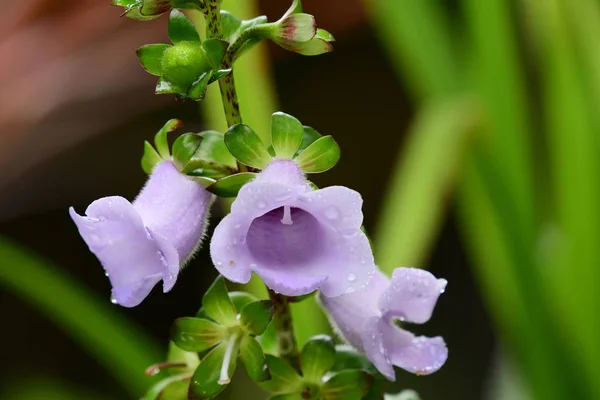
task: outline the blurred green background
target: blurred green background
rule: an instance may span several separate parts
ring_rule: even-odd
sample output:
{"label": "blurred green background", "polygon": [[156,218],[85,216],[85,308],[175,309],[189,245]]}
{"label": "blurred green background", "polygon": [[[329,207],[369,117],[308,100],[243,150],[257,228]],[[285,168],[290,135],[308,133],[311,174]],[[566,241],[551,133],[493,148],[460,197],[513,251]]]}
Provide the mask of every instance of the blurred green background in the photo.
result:
{"label": "blurred green background", "polygon": [[[451,358],[440,372],[423,378],[400,372],[395,388],[415,388],[424,399],[488,399],[492,400],[557,399],[600,399],[600,324],[598,316],[600,205],[600,1],[588,0],[304,0],[304,8],[337,37],[335,53],[308,59],[266,44],[241,59],[236,71],[244,121],[266,136],[270,113],[281,108],[322,133],[334,135],[342,147],[342,160],[335,169],[314,179],[319,186],[342,184],[362,192],[365,202],[365,225],[373,239],[377,263],[388,272],[399,265],[421,266],[450,281],[431,322],[414,331],[446,337]],[[205,247],[188,267],[172,292],[163,296],[158,289],[137,309],[123,309],[109,304],[109,286],[96,259],[88,251],[67,214],[68,205],[81,210],[95,198],[115,194],[133,198],[145,180],[139,164],[142,146],[168,118],[181,118],[190,131],[224,126],[218,97],[212,92],[198,115],[198,105],[153,95],[154,79],[139,68],[133,51],[142,44],[166,41],[166,19],[143,23],[119,18],[120,10],[101,0],[69,1],[35,0],[5,3],[0,19],[0,312],[1,318],[0,399],[135,399],[152,381],[142,373],[146,366],[164,358],[171,320],[196,312],[203,292],[216,276]],[[225,0],[225,8],[244,16],[266,13],[273,21],[289,6],[281,1]],[[318,309],[308,301],[295,310],[300,340],[327,328]],[[242,375],[222,397],[233,399],[264,399]],[[218,207],[213,211],[212,226],[224,215]]]}

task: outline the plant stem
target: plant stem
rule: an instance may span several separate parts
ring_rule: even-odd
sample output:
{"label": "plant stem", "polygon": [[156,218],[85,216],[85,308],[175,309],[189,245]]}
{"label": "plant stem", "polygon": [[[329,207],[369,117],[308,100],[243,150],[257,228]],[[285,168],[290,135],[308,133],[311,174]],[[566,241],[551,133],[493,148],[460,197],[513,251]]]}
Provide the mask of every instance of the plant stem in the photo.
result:
{"label": "plant stem", "polygon": [[295,369],[300,370],[299,355],[298,347],[294,333],[292,316],[288,298],[269,289],[269,295],[274,305],[275,309],[273,321],[279,356],[290,363]]}

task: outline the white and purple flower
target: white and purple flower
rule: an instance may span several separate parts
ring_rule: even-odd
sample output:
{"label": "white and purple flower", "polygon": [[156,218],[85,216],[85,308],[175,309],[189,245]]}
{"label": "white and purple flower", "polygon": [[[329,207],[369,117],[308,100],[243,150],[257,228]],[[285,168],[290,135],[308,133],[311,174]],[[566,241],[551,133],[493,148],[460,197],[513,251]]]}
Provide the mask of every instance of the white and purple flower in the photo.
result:
{"label": "white and purple flower", "polygon": [[209,209],[213,196],[200,185],[179,172],[171,161],[163,161],[155,166],[146,185],[133,203],[120,196],[112,196],[99,199],[90,204],[83,216],[78,215],[71,206],[69,212],[89,248],[101,262],[112,285],[112,296],[115,302],[125,307],[134,307],[141,303],[159,281],[163,280],[163,292],[169,292],[175,283],[181,266],[190,258],[198,247],[204,233]]}
{"label": "white and purple flower", "polygon": [[216,267],[223,276],[234,282],[247,283],[253,272],[260,276],[267,286],[276,292],[289,296],[299,296],[318,289],[327,297],[333,297],[358,290],[366,285],[373,275],[375,268],[371,247],[366,236],[361,230],[362,219],[362,199],[359,193],[345,187],[337,186],[314,190],[294,161],[274,160],[252,181],[243,186],[231,208],[231,213],[224,218],[216,228],[211,241],[211,256]]}
{"label": "white and purple flower", "polygon": [[421,375],[430,374],[440,369],[447,359],[448,351],[443,338],[417,336],[399,327],[395,321],[402,321],[420,324],[427,322],[431,316],[439,295],[444,291],[448,281],[444,279],[436,279],[430,272],[413,268],[397,268],[393,273],[391,281],[378,270],[368,285],[359,291],[334,298],[320,296],[321,303],[329,314],[333,323],[346,341],[360,351],[364,352],[367,357],[386,378],[395,381],[394,365],[413,373]]}

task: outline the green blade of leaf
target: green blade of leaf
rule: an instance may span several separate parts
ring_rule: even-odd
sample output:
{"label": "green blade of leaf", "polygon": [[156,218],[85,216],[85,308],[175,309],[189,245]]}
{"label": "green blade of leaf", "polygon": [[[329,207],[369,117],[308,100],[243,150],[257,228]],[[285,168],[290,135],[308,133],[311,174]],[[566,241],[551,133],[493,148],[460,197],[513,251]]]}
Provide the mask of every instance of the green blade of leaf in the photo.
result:
{"label": "green blade of leaf", "polygon": [[332,136],[325,136],[316,140],[294,159],[301,169],[306,173],[316,173],[323,172],[333,167],[338,161],[340,157],[340,150],[339,146]]}
{"label": "green blade of leaf", "polygon": [[229,296],[234,305],[237,310],[241,310],[248,304],[255,301],[259,300],[257,297],[250,293],[238,291],[232,291],[234,292],[229,292]]}
{"label": "green blade of leaf", "polygon": [[173,144],[172,148],[173,154],[173,161],[179,170],[185,173],[187,172],[187,168],[190,162],[200,147],[203,141],[203,137],[199,135],[191,133],[185,134],[178,137]]}
{"label": "green blade of leaf", "polygon": [[187,92],[187,97],[196,101],[201,100],[204,98],[208,84],[212,76],[212,70],[210,70],[201,74],[191,85]]}
{"label": "green blade of leaf", "polygon": [[288,363],[272,355],[266,354],[265,356],[268,367],[271,374],[271,380],[263,382],[259,385],[264,389],[275,393],[282,393],[280,392],[288,393],[296,391],[302,383],[301,377],[298,374]]}
{"label": "green blade of leaf", "polygon": [[369,391],[373,382],[373,377],[364,371],[356,370],[351,370],[338,373],[333,376],[323,385],[322,390],[323,396],[325,400],[361,400]]}
{"label": "green blade of leaf", "polygon": [[174,44],[185,41],[200,42],[200,38],[196,30],[194,24],[180,11],[175,9],[171,11],[168,26],[168,34],[170,41]]}
{"label": "green blade of leaf", "polygon": [[184,317],[175,320],[171,332],[171,340],[179,347],[184,350],[191,352],[202,352],[214,346],[222,341],[227,335],[226,329],[210,320],[192,317]]}
{"label": "green blade of leaf", "polygon": [[155,94],[173,94],[186,95],[186,90],[175,84],[161,77],[158,81],[155,90]]}
{"label": "green blade of leaf", "polygon": [[261,335],[266,330],[274,315],[274,306],[271,300],[260,300],[248,304],[240,311],[240,321],[245,329],[252,335]]}
{"label": "green blade of leaf", "polygon": [[241,163],[254,168],[264,169],[272,160],[272,159],[264,145],[258,136],[249,126],[242,124],[238,124],[229,128],[225,134],[225,143],[231,154]]}
{"label": "green blade of leaf", "polygon": [[160,76],[162,72],[162,62],[163,54],[170,46],[167,44],[150,44],[148,45],[144,45],[137,49],[136,53],[139,61],[142,66],[145,70],[151,74],[156,76]]}
{"label": "green blade of leaf", "polygon": [[204,312],[212,319],[225,326],[230,326],[237,325],[237,312],[230,298],[229,298],[224,278],[220,275],[207,291],[202,300],[202,307]]}
{"label": "green blade of leaf", "polygon": [[223,40],[222,39],[211,39],[207,39],[202,43],[202,47],[212,68],[216,70],[220,67],[227,50],[229,43]]}
{"label": "green blade of leaf", "polygon": [[244,336],[240,345],[240,358],[244,365],[248,375],[254,382],[262,382],[272,378],[267,367],[265,356],[262,348],[256,339],[250,336]]}
{"label": "green blade of leaf", "polygon": [[286,394],[281,394],[275,395],[270,397],[269,400],[305,400],[301,393],[288,393]]}
{"label": "green blade of leaf", "polygon": [[[208,353],[202,360],[200,364],[194,373],[189,387],[188,400],[201,400],[210,399],[216,396],[226,388],[232,375],[235,371],[237,364],[237,346],[234,339],[233,343],[232,341],[223,342]],[[224,371],[226,376],[222,376]],[[225,365],[225,371],[222,370]]]}
{"label": "green blade of leaf", "polygon": [[292,159],[295,154],[298,150],[303,140],[304,134],[304,128],[300,122],[293,116],[280,112],[275,112],[271,118],[271,139],[273,148],[278,159]]}
{"label": "green blade of leaf", "polygon": [[183,126],[182,122],[176,119],[171,119],[164,125],[154,137],[154,141],[156,148],[162,159],[166,160],[170,159],[170,155],[171,156],[167,139],[167,134],[173,131],[178,128]]}
{"label": "green blade of leaf", "polygon": [[321,382],[322,377],[331,369],[335,362],[336,358],[336,352],[334,343],[332,338],[326,335],[320,335],[310,339],[305,345],[302,351],[300,360],[303,376],[307,379],[313,382]]}
{"label": "green blade of leaf", "polygon": [[170,400],[181,399],[184,397],[176,397],[181,395],[181,393],[187,394],[188,387],[191,374],[186,372],[185,374],[181,374],[169,376],[153,385],[148,391],[143,398],[143,400]]}
{"label": "green blade of leaf", "polygon": [[236,197],[241,187],[256,177],[255,173],[244,172],[225,177],[208,186],[206,189],[210,192],[218,196],[226,198],[231,197]]}
{"label": "green blade of leaf", "polygon": [[144,143],[144,152],[141,161],[141,165],[144,172],[150,175],[154,167],[163,160],[160,155],[159,155],[151,144],[147,140]]}

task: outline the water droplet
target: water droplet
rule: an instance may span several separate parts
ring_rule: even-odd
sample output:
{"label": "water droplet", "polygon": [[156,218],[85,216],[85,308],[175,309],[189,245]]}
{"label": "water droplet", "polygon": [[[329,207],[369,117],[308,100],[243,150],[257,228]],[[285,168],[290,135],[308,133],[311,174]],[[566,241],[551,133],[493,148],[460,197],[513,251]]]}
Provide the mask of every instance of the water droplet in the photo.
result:
{"label": "water droplet", "polygon": [[325,211],[325,215],[328,219],[333,220],[338,219],[340,214],[340,213],[337,207],[333,206],[331,206]]}
{"label": "water droplet", "polygon": [[107,277],[111,276],[109,274],[109,272],[105,272],[105,276]]}
{"label": "water droplet", "polygon": [[169,272],[169,273],[166,274],[166,280],[172,280],[173,278],[173,274]]}
{"label": "water droplet", "polygon": [[265,202],[261,200],[256,203],[256,206],[260,209],[262,209],[266,207],[266,203]]}
{"label": "water droplet", "polygon": [[222,261],[217,261],[216,264],[216,266],[222,266],[223,265]]}
{"label": "water droplet", "polygon": [[248,266],[251,268],[256,268],[257,266],[257,264],[253,263],[252,263]]}
{"label": "water droplet", "polygon": [[351,287],[347,289],[346,292],[348,294],[354,293],[356,289],[352,287]]}
{"label": "water droplet", "polygon": [[118,303],[115,297],[111,295],[110,300],[111,303],[117,305]]}
{"label": "water droplet", "polygon": [[347,281],[353,282],[355,281],[357,277],[356,276],[354,273],[350,273],[347,278],[349,280]]}

